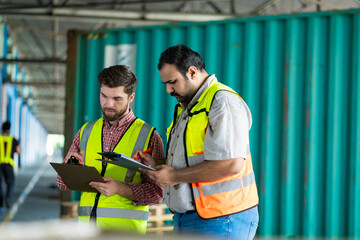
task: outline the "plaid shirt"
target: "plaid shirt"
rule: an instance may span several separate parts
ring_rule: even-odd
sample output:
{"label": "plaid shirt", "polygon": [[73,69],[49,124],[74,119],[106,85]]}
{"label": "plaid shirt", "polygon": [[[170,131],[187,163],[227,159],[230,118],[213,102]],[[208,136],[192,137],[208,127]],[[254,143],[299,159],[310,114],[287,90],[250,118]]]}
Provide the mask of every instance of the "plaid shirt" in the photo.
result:
{"label": "plaid shirt", "polygon": [[[129,184],[133,190],[136,201],[132,201],[134,205],[148,205],[157,204],[161,202],[163,198],[163,188],[156,182],[151,179],[145,174],[141,174],[142,184]],[[107,121],[103,119],[104,123],[103,130],[103,147],[104,151],[112,151],[130,125],[136,118],[132,110],[130,108],[130,112],[116,123],[112,125]],[[149,146],[152,150],[150,153],[154,159],[162,159],[164,156],[163,142],[159,134],[155,130],[150,141],[150,146]],[[80,136],[80,129],[76,135],[74,139],[72,144],[69,149],[68,154],[72,152],[80,152],[79,142]],[[60,190],[64,191],[69,189],[58,174],[56,181],[57,185]],[[64,160],[69,158],[67,155]]]}

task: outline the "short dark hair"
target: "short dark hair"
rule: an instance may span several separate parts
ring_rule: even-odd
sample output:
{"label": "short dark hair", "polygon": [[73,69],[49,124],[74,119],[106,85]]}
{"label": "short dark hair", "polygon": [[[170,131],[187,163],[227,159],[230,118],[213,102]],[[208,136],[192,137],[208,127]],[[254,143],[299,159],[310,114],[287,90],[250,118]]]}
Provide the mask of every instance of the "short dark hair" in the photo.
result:
{"label": "short dark hair", "polygon": [[166,64],[174,64],[180,73],[185,77],[189,67],[191,66],[195,66],[198,70],[202,71],[205,70],[205,64],[203,60],[199,54],[188,47],[182,44],[178,44],[167,49],[162,53],[159,59],[158,68],[158,70],[161,70],[165,63]]}
{"label": "short dark hair", "polygon": [[9,121],[7,121],[3,123],[2,126],[2,131],[4,132],[8,130],[10,130],[11,124]]}
{"label": "short dark hair", "polygon": [[104,85],[108,87],[113,88],[117,87],[124,86],[125,92],[126,93],[130,96],[131,94],[135,92],[137,85],[137,80],[135,75],[134,74],[127,66],[123,65],[115,65],[104,69],[99,73],[98,77],[98,81],[100,85],[100,86]]}

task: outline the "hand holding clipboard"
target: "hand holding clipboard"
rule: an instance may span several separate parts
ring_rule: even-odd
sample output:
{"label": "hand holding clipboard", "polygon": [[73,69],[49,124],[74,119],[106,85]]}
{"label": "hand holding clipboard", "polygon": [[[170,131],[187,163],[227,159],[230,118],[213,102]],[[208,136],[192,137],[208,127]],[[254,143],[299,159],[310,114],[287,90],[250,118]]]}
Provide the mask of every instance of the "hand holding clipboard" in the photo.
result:
{"label": "hand holding clipboard", "polygon": [[[154,171],[158,171],[157,170],[153,168],[139,162],[135,160],[140,156],[136,156],[135,158],[131,158],[125,155],[126,154],[111,152],[101,152],[97,153],[111,160],[97,159],[95,160],[97,160],[119,166],[137,171],[139,171],[139,168],[142,168]],[[148,149],[143,153],[148,152],[152,149]]]}

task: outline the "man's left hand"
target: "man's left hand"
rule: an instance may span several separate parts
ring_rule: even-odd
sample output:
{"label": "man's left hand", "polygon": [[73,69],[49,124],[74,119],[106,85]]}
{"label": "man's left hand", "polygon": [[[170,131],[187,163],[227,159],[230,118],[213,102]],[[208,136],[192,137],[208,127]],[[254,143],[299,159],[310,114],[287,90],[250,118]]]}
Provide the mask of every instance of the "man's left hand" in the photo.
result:
{"label": "man's left hand", "polygon": [[176,170],[172,167],[167,165],[160,165],[156,167],[157,171],[148,170],[143,168],[140,169],[142,172],[146,174],[152,179],[159,183],[161,186],[166,187],[173,186],[179,183],[180,182],[176,182],[175,178],[176,180],[175,174]]}
{"label": "man's left hand", "polygon": [[118,189],[121,188],[120,184],[123,184],[115,180],[111,177],[105,177],[103,178],[105,182],[106,183],[98,182],[90,182],[89,185],[96,189],[103,195],[107,197],[111,196],[118,193]]}

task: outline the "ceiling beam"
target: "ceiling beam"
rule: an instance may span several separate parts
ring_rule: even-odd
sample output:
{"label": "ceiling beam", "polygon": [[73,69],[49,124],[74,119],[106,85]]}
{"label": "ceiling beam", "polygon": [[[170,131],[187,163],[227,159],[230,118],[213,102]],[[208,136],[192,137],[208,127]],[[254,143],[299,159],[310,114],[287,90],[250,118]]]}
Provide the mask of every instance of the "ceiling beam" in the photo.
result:
{"label": "ceiling beam", "polygon": [[229,14],[203,13],[182,13],[170,11],[168,12],[163,11],[159,12],[153,11],[149,11],[145,12],[141,11],[113,10],[86,8],[70,8],[61,7],[53,9],[49,14],[49,10],[45,8],[31,9],[31,11],[21,11],[23,10],[12,11],[0,9],[0,15],[12,17],[15,16],[21,16],[21,18],[44,18],[48,19],[61,18],[61,20],[82,21],[86,20],[91,21],[107,20],[120,21],[128,20],[149,21],[171,22],[196,21],[203,21],[222,20],[237,17],[240,15]]}
{"label": "ceiling beam", "polygon": [[148,25],[156,25],[165,24],[169,22],[167,21],[152,21],[141,19],[126,19],[122,18],[118,19],[114,18],[103,18],[90,16],[88,17],[82,17],[67,15],[60,16],[60,15],[55,16],[51,15],[43,14],[37,14],[15,13],[17,12],[10,13],[6,12],[4,13],[0,13],[0,15],[9,17],[13,18],[24,19],[28,19],[44,21],[53,21],[58,20],[62,22],[68,22],[91,23],[96,23],[99,21],[105,21],[108,23],[117,22],[115,23],[120,23],[125,26],[134,26],[139,25],[143,26]]}
{"label": "ceiling beam", "polygon": [[[42,53],[44,57],[48,57],[49,55],[50,54],[46,51],[48,51],[47,49],[41,41],[38,35],[33,32],[34,31],[29,31],[30,36],[36,45],[40,50]],[[27,20],[23,19],[21,19],[22,24],[26,27],[28,26]]]}
{"label": "ceiling beam", "polygon": [[21,96],[25,99],[41,99],[45,98],[50,99],[48,98],[58,99],[59,101],[63,101],[65,98],[65,94],[59,95],[61,94],[46,94],[45,96],[44,91],[42,91],[35,93],[33,92],[31,93],[27,96]]}
{"label": "ceiling beam", "polygon": [[32,31],[34,32],[43,34],[52,37],[56,36],[59,40],[64,40],[64,42],[67,38],[66,39],[66,34],[64,33],[50,31],[39,28],[27,26],[21,25],[19,24],[15,24],[7,22],[6,24],[10,27],[13,32],[20,32],[26,30]]}
{"label": "ceiling beam", "polygon": [[183,11],[181,10],[184,9],[187,3],[188,2],[182,1],[184,2],[180,4],[175,10],[175,11],[179,12]]}
{"label": "ceiling beam", "polygon": [[[51,115],[55,113],[57,113],[63,115],[64,115],[65,109],[64,107],[60,106],[56,107],[47,105],[48,106],[42,106],[32,105],[34,106],[29,106],[34,113],[39,114],[47,115],[47,114]],[[62,118],[61,122],[63,120]]]}
{"label": "ceiling beam", "polygon": [[[36,101],[49,100],[49,97],[47,96],[43,96],[39,95],[41,96],[33,96],[23,97],[24,101],[29,101],[33,100]],[[65,101],[65,97],[57,96],[53,97],[51,97],[51,100],[58,101]]]}
{"label": "ceiling beam", "polygon": [[40,108],[55,109],[61,110],[61,112],[64,112],[65,103],[64,103],[57,101],[46,101],[48,102],[43,101],[39,102],[35,101],[37,102],[33,102],[29,103],[28,101],[28,105],[33,108]]}
{"label": "ceiling beam", "polygon": [[264,3],[257,7],[253,10],[252,10],[250,14],[253,15],[266,14],[273,6],[277,4],[280,0],[267,0],[269,1],[265,1]]}
{"label": "ceiling beam", "polygon": [[27,102],[31,104],[33,103],[42,104],[47,104],[47,105],[51,104],[55,104],[63,106],[66,103],[63,101],[59,101],[59,99],[57,98],[49,98],[45,99],[46,98],[42,99],[27,99]]}
{"label": "ceiling beam", "polygon": [[22,82],[12,81],[7,83],[10,83],[8,84],[17,85],[25,86],[40,87],[56,86],[60,85],[61,86],[65,86],[65,82],[54,82],[46,81],[40,82],[34,81]]}
{"label": "ceiling beam", "polygon": [[331,9],[340,10],[342,9],[340,5],[331,3],[324,2],[317,0],[305,0],[303,1],[308,2],[316,4],[318,6],[325,7]]}
{"label": "ceiling beam", "polygon": [[58,63],[65,64],[66,62],[66,60],[64,60],[57,58],[40,58],[34,59],[36,58],[22,59],[2,59],[4,58],[0,59],[0,63],[11,64],[19,63],[36,64],[45,64],[43,63],[51,64]]}
{"label": "ceiling beam", "polygon": [[[74,4],[58,4],[58,5],[50,3],[46,4],[34,4],[16,3],[12,3],[0,4],[0,9],[12,10],[25,9],[35,9],[40,7],[49,10],[63,7],[74,8],[92,7],[93,8],[106,8],[111,9],[120,4],[123,6],[126,5],[130,5],[145,4],[153,4],[166,3],[170,4],[183,3],[185,0],[146,0],[148,1],[140,0],[133,0],[129,1],[123,0],[120,2],[115,2],[112,0],[111,1],[91,2],[80,3]],[[186,2],[207,2],[210,0],[186,0]]]}
{"label": "ceiling beam", "polygon": [[230,5],[230,13],[232,14],[236,14],[236,7],[235,0],[231,0]]}
{"label": "ceiling beam", "polygon": [[208,1],[207,4],[213,8],[216,13],[221,14],[222,12],[222,10],[212,1]]}

